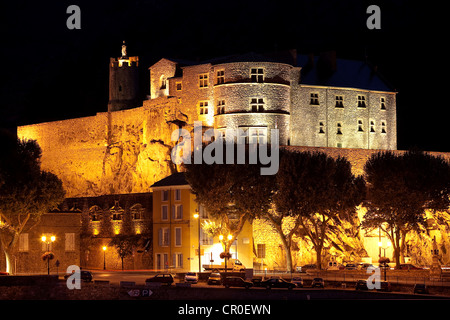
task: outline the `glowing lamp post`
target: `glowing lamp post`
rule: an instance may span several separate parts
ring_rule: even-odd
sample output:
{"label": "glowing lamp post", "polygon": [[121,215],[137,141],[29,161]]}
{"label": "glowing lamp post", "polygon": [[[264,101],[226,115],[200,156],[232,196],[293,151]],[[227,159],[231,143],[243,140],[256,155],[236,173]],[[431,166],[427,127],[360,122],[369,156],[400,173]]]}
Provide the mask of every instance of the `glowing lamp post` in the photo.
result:
{"label": "glowing lamp post", "polygon": [[55,236],[51,236],[49,240],[44,234],[41,238],[41,241],[47,244],[47,251],[44,255],[42,259],[47,260],[47,267],[48,275],[50,274],[49,267],[49,263],[52,258],[53,260],[54,255],[50,251],[50,243],[54,242],[56,239],[56,237]]}
{"label": "glowing lamp post", "polygon": [[388,260],[390,259],[386,259],[386,249],[387,249],[392,245],[390,241],[387,241],[386,246],[387,247],[383,247],[382,241],[379,241],[378,244],[379,248],[384,250],[384,256],[382,260],[380,256],[380,260],[383,261],[384,271],[384,281],[386,281],[386,271],[388,264]]}
{"label": "glowing lamp post", "polygon": [[196,212],[193,216],[198,222],[198,260],[199,266],[198,264],[199,272],[200,274],[201,270],[201,251],[200,234],[200,215],[197,213]]}
{"label": "glowing lamp post", "polygon": [[106,270],[106,253],[107,247],[105,246],[103,246],[102,249],[104,253],[104,264],[103,269]]}

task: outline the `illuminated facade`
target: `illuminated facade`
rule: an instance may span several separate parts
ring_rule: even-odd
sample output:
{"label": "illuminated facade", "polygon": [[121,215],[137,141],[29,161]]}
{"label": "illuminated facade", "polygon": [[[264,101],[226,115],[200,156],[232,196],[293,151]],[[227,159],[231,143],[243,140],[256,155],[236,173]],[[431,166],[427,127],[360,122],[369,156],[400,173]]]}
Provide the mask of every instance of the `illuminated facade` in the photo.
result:
{"label": "illuminated facade", "polygon": [[[153,233],[153,252],[148,251],[142,255],[142,261],[127,262],[128,268],[149,267],[181,266],[177,261],[183,261],[183,269],[198,270],[198,261],[195,253],[198,243],[198,222],[192,218],[197,208],[187,187],[181,188],[183,219],[172,220],[172,204],[167,208],[169,221],[161,221],[161,193],[168,189],[171,200],[176,188],[171,185],[166,189],[154,185],[178,170],[171,160],[170,154],[177,141],[171,141],[172,131],[182,128],[193,131],[195,121],[202,120],[205,127],[214,127],[224,135],[226,129],[241,129],[246,140],[270,141],[270,129],[279,129],[280,144],[304,150],[319,150],[334,156],[345,156],[351,163],[354,174],[361,174],[365,162],[370,155],[380,149],[396,150],[397,146],[396,123],[396,95],[367,63],[338,59],[332,54],[325,54],[318,57],[305,56],[290,52],[288,56],[281,59],[252,53],[215,59],[201,63],[163,58],[150,67],[150,85],[148,98],[141,102],[136,100],[138,58],[123,56],[111,59],[109,79],[110,89],[108,111],[97,113],[93,116],[36,124],[18,127],[18,137],[37,140],[42,149],[42,169],[55,173],[62,181],[69,198],[94,198],[104,196],[146,194],[153,189],[153,220],[149,225]],[[266,222],[258,221],[243,231],[247,236],[239,236],[237,247],[238,257],[246,266],[252,266],[254,257],[267,253],[263,263],[270,267],[282,266],[279,243],[269,243],[267,239],[276,239]],[[108,239],[117,234],[123,234],[123,222],[111,220],[112,234],[102,237],[99,221],[90,221],[88,233],[91,244],[84,244],[81,249],[81,264],[97,266],[102,263],[103,253],[100,249]],[[361,239],[367,253],[375,262],[379,252],[379,235],[363,235]],[[202,242],[202,261],[219,260],[219,239],[213,239],[211,247]],[[171,246],[159,246],[160,228],[170,228],[172,242]],[[116,202],[96,205],[108,215]],[[106,256],[111,258],[111,268],[119,268],[116,256],[108,249]],[[177,233],[181,233],[182,247],[175,247]],[[298,256],[299,263],[309,262],[305,256]],[[87,208],[83,216],[88,217],[93,205]],[[138,202],[149,212],[149,206]],[[119,204],[126,211],[124,204],[119,200]]]}
{"label": "illuminated facade", "polygon": [[[220,58],[201,64],[191,63],[184,61],[162,59],[150,67],[150,100],[165,97],[176,97],[180,105],[180,109],[190,117],[203,121],[204,125],[216,128],[224,134],[226,129],[242,129],[247,139],[270,140],[270,129],[278,129],[280,133],[280,144],[285,145],[395,150],[397,146],[396,131],[396,95],[378,76],[368,64],[356,61],[338,60],[332,55],[326,55],[316,58],[298,56],[293,52],[292,60],[301,61],[304,67],[300,67],[275,59],[252,53],[243,55]],[[327,74],[323,75],[327,63]]]}
{"label": "illuminated facade", "polygon": [[[204,232],[202,226],[213,221],[204,209],[195,202],[195,196],[191,193],[190,188],[184,177],[184,173],[176,173],[157,182],[152,186],[153,196],[153,235],[154,269],[158,270],[185,271],[199,271],[199,260],[198,249],[200,245],[200,265],[210,264],[212,259],[214,264],[221,264],[224,260],[220,258],[220,253],[224,250],[218,236],[213,237]],[[252,251],[252,226],[247,221],[238,237],[230,246],[230,253],[233,258],[237,258],[248,268],[252,268],[253,264]]]}

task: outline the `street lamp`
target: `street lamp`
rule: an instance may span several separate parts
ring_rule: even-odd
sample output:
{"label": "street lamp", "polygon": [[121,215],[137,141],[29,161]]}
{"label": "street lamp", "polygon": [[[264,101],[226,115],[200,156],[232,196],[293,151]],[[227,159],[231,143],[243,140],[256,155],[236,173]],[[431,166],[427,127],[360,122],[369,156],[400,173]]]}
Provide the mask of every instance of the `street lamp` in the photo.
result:
{"label": "street lamp", "polygon": [[[386,249],[387,249],[392,245],[390,241],[387,241],[386,246],[387,247],[383,247],[382,241],[380,241],[379,240],[378,245],[380,249],[380,253],[382,248],[384,252],[384,258],[387,258],[386,257]],[[384,259],[384,263],[383,261],[384,267],[384,281],[386,281],[386,272],[387,266],[386,259]]]}
{"label": "street lamp", "polygon": [[198,222],[198,260],[199,266],[198,264],[199,272],[200,274],[201,270],[201,251],[200,234],[200,217],[199,213],[195,213],[193,216]]}
{"label": "street lamp", "polygon": [[47,244],[47,255],[46,260],[47,258],[47,262],[48,276],[50,273],[49,269],[50,255],[50,243],[54,242],[56,239],[56,237],[52,235],[49,240],[44,234],[41,238],[41,241]]}
{"label": "street lamp", "polygon": [[105,246],[103,246],[102,249],[104,253],[104,264],[103,269],[106,270],[106,256],[105,258],[106,254],[107,247]]}

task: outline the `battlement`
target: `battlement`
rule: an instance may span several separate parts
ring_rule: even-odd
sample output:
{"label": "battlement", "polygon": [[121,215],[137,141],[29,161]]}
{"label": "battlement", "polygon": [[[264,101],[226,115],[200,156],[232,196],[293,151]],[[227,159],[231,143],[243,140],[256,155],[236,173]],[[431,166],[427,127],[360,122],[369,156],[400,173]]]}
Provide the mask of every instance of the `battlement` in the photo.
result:
{"label": "battlement", "polygon": [[114,68],[123,67],[138,67],[139,57],[137,56],[133,56],[135,57],[126,57],[114,58],[110,58],[110,66]]}

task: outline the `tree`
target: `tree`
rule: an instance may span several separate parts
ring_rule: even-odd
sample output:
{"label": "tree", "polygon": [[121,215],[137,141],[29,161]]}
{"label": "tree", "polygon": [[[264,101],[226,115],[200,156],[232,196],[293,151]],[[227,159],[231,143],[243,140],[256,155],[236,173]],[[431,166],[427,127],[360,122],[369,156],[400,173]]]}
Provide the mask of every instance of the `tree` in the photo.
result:
{"label": "tree", "polygon": [[[303,234],[310,240],[316,252],[316,267],[321,268],[322,251],[329,232],[337,231],[337,226],[341,225],[343,221],[352,221],[356,216],[356,207],[361,203],[365,193],[365,185],[362,177],[355,177],[351,172],[351,164],[345,159],[340,157],[335,159],[323,153],[317,152],[291,152],[286,150],[281,154],[280,166],[277,176],[277,191],[273,198],[277,213],[281,217],[292,217],[296,220],[294,228],[302,227]],[[285,237],[288,246],[293,232],[291,230]]]}
{"label": "tree", "polygon": [[20,234],[32,228],[39,222],[41,215],[56,207],[60,203],[64,200],[65,193],[61,182],[55,174],[41,170],[40,164],[40,160],[42,152],[36,141],[32,140],[22,140],[4,135],[0,136],[0,144],[2,147],[2,152],[0,155],[0,240],[6,259],[6,266],[7,272],[14,273],[13,266],[10,259],[12,253],[18,241]]}
{"label": "tree", "polygon": [[368,184],[367,203],[366,201],[367,212],[364,217],[363,227],[367,229],[381,228],[389,238],[393,247],[396,266],[400,265],[400,258],[404,249],[406,236],[409,232],[414,231],[419,233],[424,231],[426,227],[426,209],[436,212],[440,210],[448,210],[450,203],[450,165],[441,157],[437,157],[415,150],[399,154],[390,151],[380,152],[372,155],[365,165],[365,177]]}
{"label": "tree", "polygon": [[118,254],[121,259],[121,267],[123,271],[124,269],[124,258],[125,258],[132,255],[133,254],[133,250],[139,245],[139,241],[143,238],[139,235],[133,235],[135,236],[127,235],[116,235],[110,242],[108,245],[116,248]]}
{"label": "tree", "polygon": [[192,164],[185,164],[186,172],[186,179],[190,185],[192,192],[196,197],[196,201],[205,207],[209,215],[217,221],[212,234],[222,233],[226,232],[232,236],[229,239],[226,233],[222,242],[224,253],[228,253],[231,245],[241,231],[245,223],[264,214],[270,207],[273,192],[274,180],[274,176],[268,175],[261,175],[260,171],[261,167],[261,163],[251,164],[248,158],[249,152],[249,146],[245,148],[247,157],[243,164],[238,164],[236,157],[237,153],[237,145],[234,145],[234,159],[233,164],[226,164],[226,151],[223,155],[222,164],[218,163],[208,164],[204,162],[197,164],[191,161]]}

